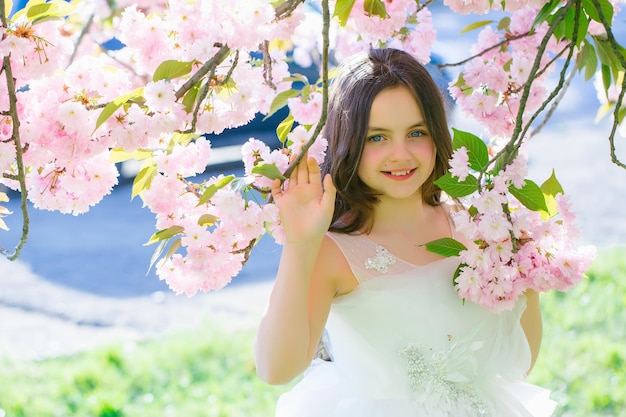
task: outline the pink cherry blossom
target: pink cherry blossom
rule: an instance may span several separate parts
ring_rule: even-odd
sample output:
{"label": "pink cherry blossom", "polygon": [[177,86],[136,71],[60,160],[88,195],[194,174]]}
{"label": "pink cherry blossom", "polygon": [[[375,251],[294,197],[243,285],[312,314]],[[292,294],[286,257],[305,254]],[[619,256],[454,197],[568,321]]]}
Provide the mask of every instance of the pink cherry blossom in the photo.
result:
{"label": "pink cherry blossom", "polygon": [[467,148],[464,146],[457,149],[453,152],[452,157],[450,161],[450,167],[449,171],[453,177],[457,177],[459,181],[464,181],[469,174],[469,158]]}
{"label": "pink cherry blossom", "polygon": [[289,98],[288,105],[290,109],[291,113],[294,117],[295,121],[303,125],[311,125],[317,123],[320,118],[322,110],[322,93],[315,91],[310,93],[306,102],[304,102],[302,97]]}
{"label": "pink cherry blossom", "polygon": [[[18,91],[17,107],[27,169],[26,186],[35,208],[82,214],[108,194],[117,182],[118,172],[112,158],[136,158],[151,175],[139,195],[147,209],[154,213],[156,231],[172,230],[179,250],[156,263],[157,273],[177,294],[220,289],[239,273],[252,246],[267,232],[280,244],[285,239],[277,206],[263,199],[273,179],[252,172],[255,167],[270,163],[282,174],[288,169],[290,155],[298,154],[309,140],[321,115],[322,95],[316,84],[303,96],[290,99],[287,105],[296,122],[282,149],[273,149],[253,138],[241,148],[245,175],[225,185],[223,174],[206,180],[193,178],[204,171],[212,155],[211,143],[203,136],[242,126],[261,114],[267,114],[276,95],[293,87],[289,64],[292,58],[305,67],[321,58],[320,17],[308,4],[297,7],[290,16],[277,20],[273,0],[119,1],[112,16],[104,0],[74,2],[77,8],[71,19],[43,19],[33,24],[25,14],[1,29],[0,54],[10,56]],[[467,198],[472,210],[454,213],[456,229],[476,245],[461,253],[462,270],[456,284],[460,296],[498,312],[510,308],[525,288],[565,290],[578,282],[593,258],[593,250],[574,246],[579,233],[568,197],[556,195],[558,215],[545,221],[538,212],[531,212],[509,194],[509,186],[522,187],[528,174],[526,156],[521,155],[500,173],[483,173],[485,189]],[[482,0],[444,0],[447,6],[460,13],[484,13],[505,7],[511,22],[498,28],[496,23],[483,27],[469,53],[477,56],[464,66],[461,77],[448,87],[462,112],[478,120],[492,138],[506,143],[521,105],[520,98],[547,24],[532,26],[545,0],[510,0],[504,4]],[[436,35],[431,10],[412,0],[384,1],[387,16],[369,16],[364,10],[365,0],[356,0],[344,28],[333,19],[331,33],[332,55],[338,62],[350,54],[376,46],[401,48],[427,64]],[[546,100],[546,84],[555,66],[545,67],[566,44],[552,40],[541,59],[542,75],[534,82],[526,104],[525,119]],[[192,93],[207,89],[203,102],[193,102],[191,94],[176,98],[176,91],[226,44],[231,50],[222,62],[193,86]],[[10,141],[13,123],[5,112],[0,121],[0,173],[15,174],[15,149]],[[155,70],[166,60],[192,63],[192,72],[154,81]],[[469,173],[467,148],[456,150],[450,163],[450,174],[462,181]],[[320,164],[325,156],[328,141],[320,136],[307,151]],[[114,37],[126,44],[121,50],[103,52],[100,44]],[[0,83],[0,110],[7,111],[9,104],[7,86]],[[615,101],[618,89],[614,86],[599,98],[605,102]],[[258,58],[258,49],[270,40],[265,61]],[[0,176],[0,182],[18,190],[15,180]],[[206,189],[214,193],[206,202],[198,204]],[[121,96],[127,98],[112,109],[106,106]],[[591,22],[589,33],[602,33],[602,28]],[[89,22],[89,33],[80,40],[82,26]],[[111,110],[108,119],[99,121],[104,109]],[[518,38],[533,28],[535,35]]]}
{"label": "pink cherry blossom", "polygon": [[159,80],[159,81],[147,83],[144,89],[143,94],[146,101],[146,104],[150,110],[158,112],[164,112],[171,109],[172,105],[175,100],[175,94],[172,85],[166,80]]}

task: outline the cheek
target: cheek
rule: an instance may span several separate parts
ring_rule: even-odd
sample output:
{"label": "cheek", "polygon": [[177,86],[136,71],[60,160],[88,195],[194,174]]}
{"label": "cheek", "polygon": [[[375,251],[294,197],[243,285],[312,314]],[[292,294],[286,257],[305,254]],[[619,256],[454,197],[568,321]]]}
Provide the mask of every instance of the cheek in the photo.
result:
{"label": "cheek", "polygon": [[374,163],[375,157],[375,153],[370,149],[364,149],[360,160],[358,168],[357,173],[360,179],[365,181],[367,178],[371,176],[372,170],[376,170],[376,164]]}
{"label": "cheek", "polygon": [[436,155],[436,149],[433,141],[433,140],[420,142],[415,144],[413,151],[414,155],[420,159],[425,160],[431,160],[434,162]]}

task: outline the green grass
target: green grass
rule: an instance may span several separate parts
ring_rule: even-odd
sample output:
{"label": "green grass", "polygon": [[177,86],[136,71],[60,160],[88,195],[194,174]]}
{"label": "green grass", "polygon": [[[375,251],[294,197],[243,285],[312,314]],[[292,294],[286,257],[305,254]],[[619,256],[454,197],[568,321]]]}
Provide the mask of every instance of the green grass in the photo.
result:
{"label": "green grass", "polygon": [[244,331],[234,334],[208,326],[201,332],[173,334],[165,338],[136,344],[116,345],[69,357],[36,362],[7,363],[1,364],[0,379],[0,416],[15,417],[134,417],[179,417],[239,417],[272,416],[276,398],[285,388],[267,386],[256,377],[252,351],[253,331]]}
{"label": "green grass", "polygon": [[[272,417],[276,398],[288,388],[267,386],[255,376],[252,349],[253,330],[229,333],[208,325],[200,331],[176,333],[157,340],[110,346],[73,356],[36,362],[0,362],[0,417],[211,417]],[[552,293],[541,295],[544,318],[544,339],[541,354],[529,381],[553,389],[553,397],[561,404],[556,415],[561,417],[626,416],[626,248],[603,251],[589,271],[589,278],[567,293]]]}
{"label": "green grass", "polygon": [[626,416],[626,247],[602,251],[588,272],[588,278],[566,293],[553,292],[541,295],[541,302],[544,321],[544,337],[541,352],[537,363],[528,380],[553,390],[553,398],[561,404],[556,415],[565,417],[580,416]]}

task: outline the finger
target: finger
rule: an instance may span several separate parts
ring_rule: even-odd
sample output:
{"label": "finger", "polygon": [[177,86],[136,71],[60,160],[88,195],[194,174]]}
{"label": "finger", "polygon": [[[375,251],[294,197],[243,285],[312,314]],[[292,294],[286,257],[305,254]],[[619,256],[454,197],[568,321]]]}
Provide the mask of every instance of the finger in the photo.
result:
{"label": "finger", "polygon": [[275,179],[272,183],[270,187],[271,194],[275,201],[278,201],[282,196],[281,180],[279,179]]}
{"label": "finger", "polygon": [[309,182],[312,184],[322,184],[322,182],[320,168],[317,162],[314,158],[310,157],[307,160],[308,169],[309,175]]}
{"label": "finger", "polygon": [[330,211],[334,211],[337,190],[333,182],[330,174],[326,174],[323,181],[324,187],[324,193],[322,197],[322,202],[321,202],[324,207]]}

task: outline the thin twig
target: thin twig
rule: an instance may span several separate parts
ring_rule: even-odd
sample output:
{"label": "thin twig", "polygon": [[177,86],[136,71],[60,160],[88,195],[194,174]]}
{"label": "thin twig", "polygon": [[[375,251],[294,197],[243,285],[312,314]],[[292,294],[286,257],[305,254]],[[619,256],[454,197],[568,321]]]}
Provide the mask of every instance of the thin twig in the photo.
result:
{"label": "thin twig", "polygon": [[550,108],[547,112],[545,117],[539,125],[534,129],[530,135],[531,137],[537,135],[547,124],[563,99],[570,86],[572,81],[574,78],[576,73],[576,69],[572,69],[569,74],[559,94],[555,99]]}
{"label": "thin twig", "polygon": [[[23,160],[23,149],[21,143],[19,131],[20,123],[17,108],[17,104],[16,89],[9,56],[4,56],[3,61],[2,68],[5,73],[9,98],[9,111],[11,115],[12,125],[12,138],[15,144],[16,156],[17,174],[21,196],[21,208],[23,220],[22,230],[22,234],[13,254],[9,254],[2,251],[2,254],[10,260],[14,260],[18,258],[27,240],[29,232],[28,193],[26,185],[24,161]],[[1,0],[0,9],[0,16],[2,20],[2,24],[6,27],[6,17],[4,13],[4,1]]]}
{"label": "thin twig", "polygon": [[328,73],[329,75],[328,63],[330,39],[329,40],[330,20],[330,16],[328,0],[322,0],[323,18],[323,28],[322,32],[323,36],[322,55],[322,113],[319,121],[317,124],[313,134],[306,144],[303,147],[300,152],[284,173],[283,175],[288,178],[295,168],[300,162],[307,151],[315,141],[321,132],[326,122],[327,117],[328,95]]}
{"label": "thin twig", "polygon": [[268,86],[274,90],[277,88],[273,81],[272,70],[272,61],[271,56],[269,50],[269,41],[265,40],[260,46],[263,54],[263,63],[264,67],[263,70],[263,74],[265,81]]}
{"label": "thin twig", "polygon": [[188,91],[208,73],[213,69],[223,62],[230,53],[230,48],[226,45],[215,45],[216,47],[220,47],[219,51],[210,59],[202,65],[198,71],[183,84],[177,91],[175,95],[177,100],[184,96]]}
{"label": "thin twig", "polygon": [[[553,101],[558,94],[563,88],[565,82],[567,70],[573,57],[575,46],[577,43],[577,39],[580,15],[582,10],[580,6],[581,0],[574,0],[577,6],[574,20],[573,39],[569,46],[569,52],[559,76],[559,81],[557,85],[550,94],[542,103],[529,119],[518,138],[518,142],[515,149],[519,149],[523,140],[531,126],[538,116],[542,113],[549,103]],[[523,114],[518,112],[517,118],[523,117]],[[533,79],[536,79],[536,73]]]}
{"label": "thin twig", "polygon": [[277,7],[276,6],[275,12],[276,20],[280,20],[291,15],[296,8],[301,4],[305,2],[305,0],[286,0],[286,1]]}
{"label": "thin twig", "polygon": [[[576,0],[569,0],[567,4],[560,9],[546,33],[537,49],[537,53],[532,67],[529,73],[528,81],[525,85],[520,100],[520,104],[516,118],[516,122],[513,133],[509,141],[489,162],[485,170],[501,157],[505,155],[507,159],[501,166],[508,166],[509,159],[512,158],[516,151],[521,145],[521,141],[517,142],[522,137],[524,113],[532,85],[541,64],[541,60],[550,39],[559,23],[563,20],[568,9]],[[478,187],[480,187],[481,180],[485,172],[480,172],[478,182]]]}
{"label": "thin twig", "polygon": [[533,33],[529,31],[525,33],[517,35],[512,36],[498,43],[493,45],[486,49],[476,54],[461,61],[455,63],[451,63],[439,64],[436,66],[440,69],[448,67],[452,67],[459,66],[463,65],[477,58],[482,56],[488,52],[492,50],[496,49],[513,41],[524,38],[529,36]]}
{"label": "thin twig", "polygon": [[[534,79],[541,77],[564,53],[573,49],[573,45],[575,45],[575,42],[570,42],[559,52],[540,70],[536,73]],[[516,89],[512,91],[512,94],[517,94],[522,90],[523,86],[521,86]],[[573,35],[576,36],[578,35]]]}
{"label": "thin twig", "polygon": [[416,12],[412,15],[415,16],[424,9],[428,6],[436,1],[437,0],[426,0],[424,3],[420,4],[419,3]]}
{"label": "thin twig", "polygon": [[[621,90],[616,101],[613,116],[613,123],[609,138],[611,161],[619,167],[626,169],[626,164],[620,161],[616,154],[615,140],[615,136],[619,123],[619,114],[623,100],[626,94],[626,73],[622,79]],[[606,32],[608,42],[610,43],[612,51],[621,64],[622,68],[626,71],[626,57],[622,54],[619,44],[614,37],[611,26],[603,12],[602,8],[598,0],[592,0],[593,4],[597,11],[602,24]]]}
{"label": "thin twig", "polygon": [[74,48],[66,68],[70,66],[73,62],[75,58],[81,43],[84,38],[89,30],[93,22],[95,15],[96,14],[92,13],[83,27],[75,43]]}

